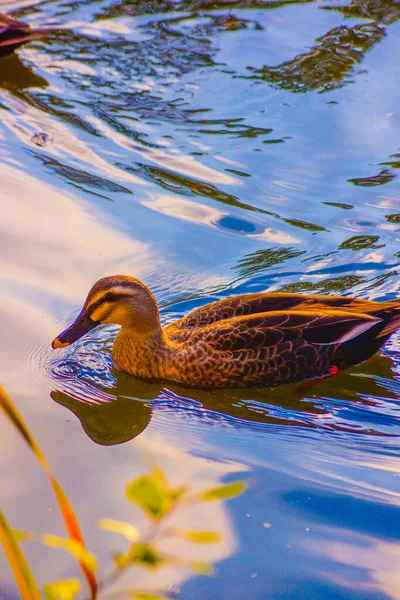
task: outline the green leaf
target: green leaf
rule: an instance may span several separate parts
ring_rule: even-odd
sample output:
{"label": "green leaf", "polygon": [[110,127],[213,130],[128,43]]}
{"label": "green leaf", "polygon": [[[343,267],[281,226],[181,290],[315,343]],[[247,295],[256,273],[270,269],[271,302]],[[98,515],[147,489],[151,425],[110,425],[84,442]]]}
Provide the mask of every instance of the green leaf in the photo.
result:
{"label": "green leaf", "polygon": [[43,543],[51,547],[64,550],[75,556],[79,562],[86,566],[90,571],[91,573],[95,573],[97,566],[97,561],[95,556],[90,552],[77,540],[71,540],[50,534],[46,534],[41,537]]}
{"label": "green leaf", "polygon": [[121,569],[133,564],[139,565],[153,569],[159,567],[164,561],[163,557],[160,556],[156,548],[150,544],[144,543],[137,543],[132,545],[129,551],[125,554],[120,554],[114,557],[114,562],[117,568]]}
{"label": "green leaf", "polygon": [[183,538],[188,541],[201,544],[216,543],[221,540],[221,536],[218,532],[212,531],[183,530],[176,529],[178,530],[173,530],[173,533],[178,536]]}
{"label": "green leaf", "polygon": [[153,478],[161,488],[166,496],[172,501],[175,502],[183,496],[187,490],[186,486],[183,485],[175,489],[170,485],[163,471],[156,465],[152,463],[151,468],[151,474]]}
{"label": "green leaf", "polygon": [[126,495],[131,502],[137,505],[153,520],[159,520],[165,513],[171,505],[171,501],[168,493],[163,487],[158,479],[149,475],[145,475],[138,478],[129,484],[126,489]]}
{"label": "green leaf", "polygon": [[47,584],[44,587],[44,593],[46,600],[73,600],[79,592],[81,587],[80,581],[75,578],[74,579],[62,580]]}
{"label": "green leaf", "polygon": [[192,570],[197,573],[200,574],[211,576],[215,574],[215,570],[214,570],[213,566],[206,562],[200,561],[195,560],[190,562],[189,565]]}
{"label": "green leaf", "polygon": [[166,490],[170,489],[170,486],[165,474],[164,473],[161,468],[156,465],[157,464],[152,464],[151,467],[151,473],[154,480],[158,482],[160,486]]}
{"label": "green leaf", "polygon": [[139,531],[132,525],[128,523],[116,520],[108,519],[101,519],[99,522],[99,527],[104,530],[110,531],[122,535],[130,541],[132,542],[136,541],[139,537]]}
{"label": "green leaf", "polygon": [[0,510],[0,542],[2,543],[16,582],[18,586],[22,600],[41,600],[39,589],[24,555],[19,546],[18,542],[11,529],[3,513]]}
{"label": "green leaf", "polygon": [[132,559],[135,563],[141,564],[148,567],[153,568],[157,567],[163,560],[158,553],[156,548],[150,544],[142,543],[138,543],[132,545],[130,552]]}
{"label": "green leaf", "polygon": [[206,543],[204,544],[212,543],[216,543],[221,540],[221,536],[218,532],[212,531],[186,531],[184,536],[186,540],[197,543]]}
{"label": "green leaf", "polygon": [[206,502],[233,498],[239,495],[244,492],[247,487],[247,482],[241,481],[231,483],[218,487],[210,489],[206,491],[201,494],[201,498]]}
{"label": "green leaf", "polygon": [[171,489],[169,494],[170,496],[171,502],[174,503],[178,502],[185,494],[187,490],[186,486],[183,485],[175,489]]}
{"label": "green leaf", "polygon": [[113,560],[114,564],[117,569],[123,569],[130,565],[131,563],[130,552],[123,554],[122,553],[118,553],[113,556]]}

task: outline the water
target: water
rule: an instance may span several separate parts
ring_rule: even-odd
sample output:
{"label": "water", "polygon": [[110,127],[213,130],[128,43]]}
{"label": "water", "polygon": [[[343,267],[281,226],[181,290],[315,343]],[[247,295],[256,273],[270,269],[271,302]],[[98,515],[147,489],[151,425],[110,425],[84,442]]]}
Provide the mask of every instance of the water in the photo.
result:
{"label": "water", "polygon": [[[216,504],[182,517],[187,527],[222,530],[222,544],[189,550],[216,563],[217,576],[210,579],[171,569],[160,572],[158,582],[182,600],[269,599],[373,600],[400,599],[400,472],[399,451],[400,344],[396,334],[379,356],[299,395],[296,385],[252,391],[236,390],[209,392],[138,382],[114,368],[109,354],[115,329],[103,327],[64,352],[52,352],[49,341],[76,315],[91,284],[101,276],[123,272],[141,278],[156,294],[165,324],[208,302],[234,294],[275,290],[348,294],[382,301],[399,296],[400,232],[399,140],[400,4],[394,1],[268,2],[245,0],[235,2],[86,0],[76,1],[3,1],[2,10],[35,25],[56,30],[48,40],[33,43],[0,63],[1,254],[0,376],[38,440],[75,507],[89,543],[105,569],[119,540],[95,529],[98,517],[140,521],[123,497],[124,484],[146,470],[144,454],[149,451],[173,481],[199,487],[244,477],[250,484],[249,492],[224,506]],[[1,506],[14,527],[62,534],[63,528],[45,477],[14,430],[1,419]],[[40,583],[79,574],[69,557],[35,546],[25,547],[34,572]],[[8,567],[1,555],[0,599],[18,598]],[[145,585],[155,577],[137,573],[124,583]],[[173,550],[189,553],[182,541]]]}

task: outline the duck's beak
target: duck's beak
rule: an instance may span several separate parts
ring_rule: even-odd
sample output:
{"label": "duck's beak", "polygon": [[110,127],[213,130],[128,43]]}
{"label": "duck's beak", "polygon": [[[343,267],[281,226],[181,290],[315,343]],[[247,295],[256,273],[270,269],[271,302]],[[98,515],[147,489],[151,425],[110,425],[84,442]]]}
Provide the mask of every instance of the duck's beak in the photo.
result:
{"label": "duck's beak", "polygon": [[69,327],[53,340],[52,345],[53,349],[63,348],[75,342],[91,330],[100,324],[100,323],[91,319],[83,308],[80,314],[70,327]]}

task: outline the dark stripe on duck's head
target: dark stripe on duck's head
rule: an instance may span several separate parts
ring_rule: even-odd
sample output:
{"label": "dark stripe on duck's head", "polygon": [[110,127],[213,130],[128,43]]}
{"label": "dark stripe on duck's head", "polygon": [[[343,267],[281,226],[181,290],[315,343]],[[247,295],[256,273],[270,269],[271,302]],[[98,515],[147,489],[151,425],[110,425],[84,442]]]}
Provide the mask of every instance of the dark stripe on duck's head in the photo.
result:
{"label": "dark stripe on duck's head", "polygon": [[105,277],[99,280],[94,284],[89,292],[84,305],[85,309],[87,309],[102,298],[105,293],[113,292],[113,293],[118,294],[127,292],[131,289],[131,293],[140,288],[146,288],[146,286],[136,279],[132,277],[124,275],[117,275]]}
{"label": "dark stripe on duck's head", "polygon": [[102,304],[107,303],[112,303],[123,298],[132,298],[134,294],[130,293],[125,293],[121,290],[122,291],[118,291],[107,291],[102,294],[91,303],[87,309],[89,314],[93,314]]}

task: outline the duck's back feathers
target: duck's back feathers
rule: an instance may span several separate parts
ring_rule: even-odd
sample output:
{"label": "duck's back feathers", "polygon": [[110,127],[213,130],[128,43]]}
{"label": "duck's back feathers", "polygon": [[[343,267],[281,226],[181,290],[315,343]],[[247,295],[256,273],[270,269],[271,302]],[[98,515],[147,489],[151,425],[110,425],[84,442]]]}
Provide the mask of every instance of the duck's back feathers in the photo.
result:
{"label": "duck's back feathers", "polygon": [[174,324],[182,329],[195,329],[219,321],[246,315],[252,315],[274,311],[309,310],[314,308],[329,309],[354,313],[368,314],[382,311],[384,304],[388,309],[391,305],[395,311],[400,308],[398,303],[381,303],[342,296],[331,296],[278,293],[262,293],[236,296],[214,302],[194,310],[185,317]]}
{"label": "duck's back feathers", "polygon": [[242,316],[215,322],[210,325],[198,328],[190,337],[189,344],[194,345],[198,342],[207,343],[211,351],[231,352],[248,349],[252,350],[263,347],[277,346],[279,352],[279,346],[288,342],[294,342],[301,339],[310,344],[321,345],[338,344],[346,342],[363,333],[381,321],[379,318],[363,315],[337,311],[297,311],[274,311],[247,316]]}
{"label": "duck's back feathers", "polygon": [[396,302],[379,303],[347,297],[273,293],[248,295],[225,299],[195,310],[186,317],[166,327],[164,331],[169,341],[181,346],[182,376],[177,369],[178,376],[184,377],[194,385],[205,387],[226,387],[244,382],[248,385],[269,385],[321,376],[330,372],[331,367],[344,368],[360,363],[373,355],[400,324],[400,305]]}

